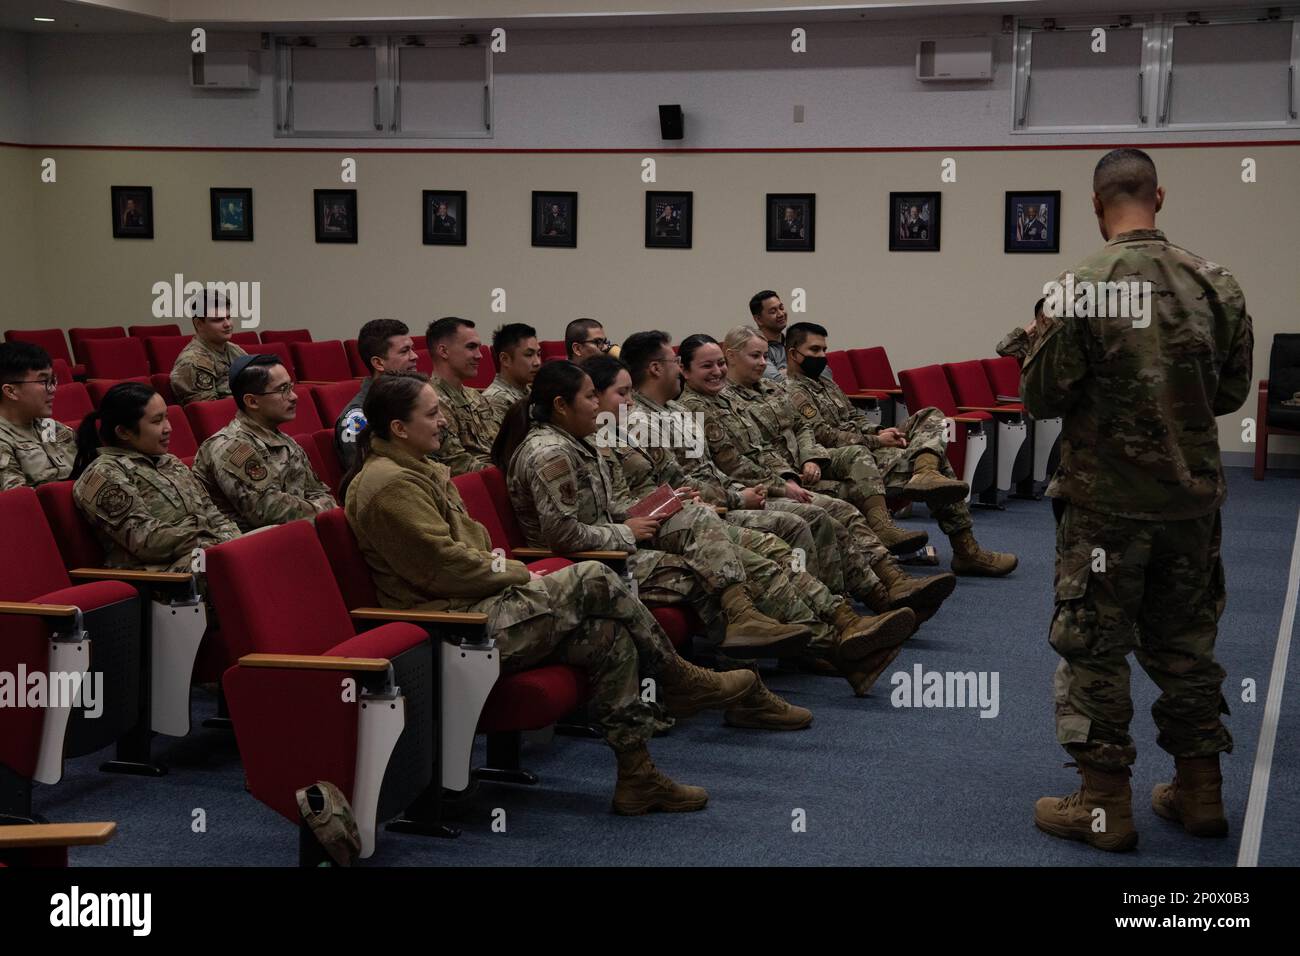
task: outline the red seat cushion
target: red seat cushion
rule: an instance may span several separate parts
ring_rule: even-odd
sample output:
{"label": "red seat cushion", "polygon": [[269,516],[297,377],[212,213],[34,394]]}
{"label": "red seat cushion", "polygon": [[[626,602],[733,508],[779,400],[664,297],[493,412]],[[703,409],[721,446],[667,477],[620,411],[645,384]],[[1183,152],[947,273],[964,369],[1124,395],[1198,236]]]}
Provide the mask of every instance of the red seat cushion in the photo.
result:
{"label": "red seat cushion", "polygon": [[[337,500],[343,471],[334,442],[334,433],[332,428],[327,427],[313,433],[310,438],[317,451],[317,458],[313,460],[313,467],[319,467],[317,475],[330,489]],[[307,436],[296,436],[300,438]]]}
{"label": "red seat cushion", "polygon": [[68,335],[77,363],[83,363],[83,369],[86,358],[83,344],[90,339],[117,338],[125,337],[126,333],[124,328],[119,326],[108,326],[106,327],[86,327],[72,328],[68,329]]}
{"label": "red seat cushion", "polygon": [[652,615],[663,629],[674,647],[681,647],[694,633],[702,633],[704,629],[697,614],[691,609],[678,606],[656,606],[651,608]]}
{"label": "red seat cushion", "polygon": [[[21,487],[0,493],[0,528],[4,529],[6,546],[0,549],[0,601],[30,601],[35,596],[71,586],[56,539],[58,531],[52,532],[36,490],[28,487]],[[40,486],[45,489],[57,485],[64,486],[71,502],[71,482],[57,482]]]}
{"label": "red seat cushion", "polygon": [[289,373],[291,378],[297,378],[296,366],[290,353],[288,345],[282,342],[273,342],[269,343],[240,345],[247,354],[272,354],[276,355]]}
{"label": "red seat cushion", "polygon": [[99,567],[103,565],[105,556],[103,548],[85,517],[76,504],[72,493],[74,482],[69,480],[43,484],[36,491],[46,524],[53,534],[64,568]]}
{"label": "red seat cushion", "polygon": [[512,544],[498,516],[498,509],[490,494],[482,476],[482,472],[472,472],[453,478],[453,483],[457,488],[470,516],[486,528],[493,548],[501,548],[509,555]]}
{"label": "red seat cushion", "polygon": [[296,384],[294,390],[298,398],[294,419],[281,425],[282,432],[288,435],[295,436],[301,434],[309,435],[324,427],[313,396],[315,387],[307,384]]}
{"label": "red seat cushion", "polygon": [[309,329],[298,329],[294,330],[266,330],[261,333],[261,343],[282,343],[289,344],[297,342],[312,343],[312,336]]}
{"label": "red seat cushion", "polygon": [[342,597],[348,609],[378,606],[378,601],[369,569],[342,508],[336,508],[318,515],[315,524],[318,538],[323,548]]}
{"label": "red seat cushion", "polygon": [[478,725],[478,732],[483,733],[540,729],[550,725],[575,709],[587,696],[585,672],[567,665],[555,664],[542,666],[511,674],[503,674],[498,680],[484,705]]}
{"label": "red seat cushion", "polygon": [[150,383],[154,389],[162,396],[168,405],[177,405],[174,392],[170,383],[170,373],[155,373],[150,376]]}
{"label": "red seat cushion", "polygon": [[133,325],[128,327],[128,334],[137,338],[160,337],[176,337],[181,335],[180,326],[174,323],[142,325]]}
{"label": "red seat cushion", "polygon": [[73,605],[87,612],[134,599],[137,595],[136,589],[127,583],[115,581],[94,581],[55,590],[38,596],[32,599],[36,603],[56,605],[61,604]]}
{"label": "red seat cushion", "polygon": [[234,419],[237,411],[233,396],[210,401],[191,402],[183,408],[189,420],[194,436],[200,444],[206,440]]}
{"label": "red seat cushion", "polygon": [[883,389],[898,388],[899,384],[885,350],[882,346],[862,349],[850,349],[848,353],[858,384],[865,389]]}
{"label": "red seat cushion", "polygon": [[995,395],[1019,396],[1021,372],[1019,364],[1013,356],[1000,356],[1002,357],[980,360]]}
{"label": "red seat cushion", "polygon": [[70,382],[66,384],[61,384],[56,388],[53,400],[53,418],[64,423],[78,422],[94,409],[94,404],[84,383],[78,382]]}
{"label": "red seat cushion", "polygon": [[405,622],[390,622],[363,632],[345,640],[324,652],[325,656],[372,658],[392,658],[428,640],[429,636],[423,627]]}
{"label": "red seat cushion", "polygon": [[539,574],[545,574],[554,572],[570,566],[575,563],[569,559],[560,557],[551,557],[530,562],[526,565],[529,570]]}
{"label": "red seat cushion", "polygon": [[323,427],[333,428],[343,410],[357,394],[360,388],[360,383],[350,380],[314,386],[312,396],[315,401]]}
{"label": "red seat cushion", "polygon": [[120,379],[102,379],[94,378],[88,379],[85,383],[89,396],[93,404],[98,408],[108,390],[121,382],[133,382],[147,385],[151,385],[151,380],[148,374]]}
{"label": "red seat cushion", "polygon": [[193,335],[165,335],[157,334],[143,338],[152,373],[170,373],[176,359],[192,339]]}
{"label": "red seat cushion", "polygon": [[92,378],[103,379],[123,379],[146,376],[152,372],[142,339],[125,337],[87,340],[83,343],[86,359],[87,375]]}
{"label": "red seat cushion", "polygon": [[352,370],[341,342],[337,340],[319,342],[294,341],[289,345],[298,378],[308,381],[337,382],[352,379]]}
{"label": "red seat cushion", "polygon": [[354,377],[369,377],[370,371],[363,360],[359,351],[358,339],[348,339],[344,341],[344,347],[348,357],[350,366]]}
{"label": "red seat cushion", "polygon": [[231,342],[242,347],[247,353],[249,345],[259,345],[259,340],[258,333],[254,331],[240,331],[232,334],[231,338]]}
{"label": "red seat cushion", "polygon": [[12,329],[5,332],[6,341],[20,341],[36,345],[43,349],[50,355],[51,359],[61,359],[70,366],[75,365],[62,329],[50,329],[30,330]]}
{"label": "red seat cushion", "polygon": [[199,446],[185,413],[181,406],[170,403],[167,407],[167,418],[172,427],[168,449],[169,453],[181,459],[192,458],[197,454]]}
{"label": "red seat cushion", "polygon": [[841,390],[847,393],[855,393],[859,391],[860,387],[847,352],[843,351],[827,352],[827,361],[832,373],[832,377]]}
{"label": "red seat cushion", "polygon": [[[506,480],[501,471],[495,467],[490,467],[477,473],[496,512],[497,519],[504,533],[505,547],[509,549],[526,546],[528,541],[518,523],[508,491]],[[493,538],[494,547],[498,542]]]}

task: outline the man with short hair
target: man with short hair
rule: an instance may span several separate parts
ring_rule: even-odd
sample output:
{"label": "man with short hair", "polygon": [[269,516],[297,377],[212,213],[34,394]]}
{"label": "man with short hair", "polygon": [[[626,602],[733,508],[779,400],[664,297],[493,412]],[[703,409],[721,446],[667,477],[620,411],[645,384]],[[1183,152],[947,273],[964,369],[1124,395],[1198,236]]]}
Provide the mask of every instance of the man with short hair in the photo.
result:
{"label": "man with short hair", "polygon": [[370,378],[363,382],[357,394],[343,410],[336,421],[334,443],[339,459],[346,471],[355,462],[357,437],[366,424],[362,407],[373,379],[386,372],[416,371],[418,360],[413,341],[406,324],[396,319],[377,319],[366,322],[358,334],[358,349],[361,359],[370,373]]}
{"label": "man with short hair", "polygon": [[566,356],[571,361],[577,363],[590,356],[611,351],[611,344],[600,321],[588,318],[580,318],[572,321],[566,326],[565,335]]}
{"label": "man with short hair", "polygon": [[447,420],[447,432],[435,457],[450,468],[453,477],[492,467],[491,452],[499,424],[492,409],[478,390],[467,387],[464,383],[477,375],[481,359],[481,342],[473,322],[459,317],[444,317],[431,323],[426,333],[426,343],[434,366],[430,382],[439,395],[444,416]]}
{"label": "man with short hair", "polygon": [[517,402],[528,397],[531,384],[542,364],[540,345],[535,328],[523,323],[509,323],[500,327],[493,333],[492,352],[497,361],[498,371],[492,382],[482,393],[482,397],[491,409],[498,430],[510,408]]}
{"label": "man with short hair", "polygon": [[201,445],[191,469],[219,510],[245,533],[259,528],[314,516],[338,506],[336,500],[314,472],[304,449],[292,438],[280,432],[280,425],[295,419],[298,399],[288,372],[275,354],[243,356],[233,362],[229,382],[238,411],[235,418]]}
{"label": "man with short hair", "polygon": [[51,418],[54,392],[58,384],[52,369],[52,360],[45,350],[33,344],[17,341],[0,344],[0,491],[68,479],[76,459],[76,436],[71,428]]}
{"label": "man with short hair", "polygon": [[[777,292],[770,290],[763,290],[752,296],[749,302],[750,313],[757,328],[767,343],[767,365],[763,373],[764,378],[777,381],[784,379],[787,360],[784,338],[788,317],[783,303]],[[828,379],[831,373],[827,368],[823,373]]]}
{"label": "man with short hair", "polygon": [[798,415],[812,423],[815,440],[829,450],[858,444],[871,450],[882,481],[876,495],[897,495],[926,503],[953,547],[952,570],[958,575],[1003,576],[1013,571],[1019,562],[1015,554],[986,551],[974,539],[968,498],[970,486],[956,478],[946,457],[946,418],[938,408],[929,407],[918,410],[899,426],[881,429],[851,403],[835,383],[821,375],[826,367],[827,329],[814,323],[800,322],[788,328],[785,341],[789,363],[786,370],[790,401]]}
{"label": "man with short hair", "polygon": [[228,301],[219,292],[198,293],[186,303],[186,312],[192,319],[195,335],[178,356],[170,373],[170,384],[177,402],[182,406],[197,401],[213,400],[230,396],[229,376],[233,360],[247,353],[231,341],[234,330]]}

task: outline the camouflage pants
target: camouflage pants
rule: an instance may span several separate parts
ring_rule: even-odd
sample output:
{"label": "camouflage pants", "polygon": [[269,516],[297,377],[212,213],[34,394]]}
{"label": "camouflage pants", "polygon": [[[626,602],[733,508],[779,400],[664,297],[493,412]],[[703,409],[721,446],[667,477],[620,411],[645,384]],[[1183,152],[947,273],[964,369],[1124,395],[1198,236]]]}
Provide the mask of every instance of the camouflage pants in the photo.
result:
{"label": "camouflage pants", "polygon": [[[792,549],[799,549],[804,555],[807,572],[821,579],[821,560],[811,527],[803,520],[793,513],[765,509],[731,509],[723,518],[729,524],[762,532],[777,537]],[[835,557],[831,551],[826,557]]]}
{"label": "camouflage pants", "polygon": [[831,459],[822,470],[822,480],[812,486],[817,491],[849,502],[865,514],[867,510],[867,498],[886,495],[885,484],[874,456],[870,449],[860,445],[851,445],[829,450]]}
{"label": "camouflage pants", "polygon": [[[821,573],[817,576],[833,594],[863,594],[879,581],[871,566],[886,553],[879,540],[860,513],[852,506],[828,496],[814,494],[814,502],[805,504],[786,498],[767,498],[766,509],[794,514],[805,521],[813,535]],[[830,503],[834,513],[816,502],[820,499]],[[846,516],[854,523],[852,529],[844,520]],[[867,541],[874,542],[874,546],[862,546]]]}
{"label": "camouflage pants", "polygon": [[[908,440],[905,448],[883,447],[871,450],[884,481],[886,495],[899,495],[913,474],[916,455],[921,452],[931,452],[939,458],[939,470],[948,478],[957,478],[946,457],[946,418],[938,408],[928,407],[913,414],[896,427]],[[952,535],[972,527],[971,512],[965,500],[939,508],[929,508],[943,534]]]}
{"label": "camouflage pants", "polygon": [[624,587],[617,574],[599,562],[585,560],[476,603],[469,609],[488,614],[488,631],[500,648],[503,672],[515,672],[544,663],[566,663],[586,672],[589,691],[588,715],[615,750],[622,751],[643,745],[654,732],[655,709],[640,696],[641,674],[656,675],[675,650],[647,608]]}
{"label": "camouflage pants", "polygon": [[1104,515],[1067,503],[1057,529],[1055,608],[1049,640],[1061,658],[1054,680],[1057,739],[1077,761],[1113,770],[1135,763],[1137,752],[1128,731],[1133,712],[1128,657],[1130,651],[1162,692],[1152,708],[1160,748],[1178,757],[1197,757],[1232,751],[1232,738],[1219,716],[1229,712],[1220,688],[1226,672],[1214,659],[1217,623],[1227,601],[1220,552],[1221,526],[1219,514],[1189,520],[1149,522]]}

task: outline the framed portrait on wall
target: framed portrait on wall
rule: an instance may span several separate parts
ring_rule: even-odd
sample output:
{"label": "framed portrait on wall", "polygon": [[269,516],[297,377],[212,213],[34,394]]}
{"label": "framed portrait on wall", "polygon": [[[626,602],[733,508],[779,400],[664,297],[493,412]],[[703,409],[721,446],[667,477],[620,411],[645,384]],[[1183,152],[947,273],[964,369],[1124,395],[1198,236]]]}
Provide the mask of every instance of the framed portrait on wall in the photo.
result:
{"label": "framed portrait on wall", "polygon": [[314,208],[315,238],[317,243],[358,243],[357,223],[357,190],[333,190],[315,189],[314,194]]}
{"label": "framed portrait on wall", "polygon": [[693,192],[662,192],[646,191],[645,229],[645,248],[665,248],[690,249],[692,245]]}
{"label": "framed portrait on wall", "polygon": [[253,241],[252,188],[234,188],[214,187],[210,189],[211,236],[214,241]]}
{"label": "framed portrait on wall", "polygon": [[815,194],[769,194],[765,198],[765,217],[766,251],[811,252],[815,250]]}
{"label": "framed portrait on wall", "polygon": [[890,192],[889,251],[940,251],[940,212],[941,194],[937,192]]}
{"label": "framed portrait on wall", "polygon": [[114,238],[129,238],[154,239],[154,224],[152,204],[152,188],[148,186],[111,186],[111,194]]}
{"label": "framed portrait on wall", "polygon": [[577,248],[577,214],[578,192],[554,192],[532,191],[532,219],[531,238],[533,246],[548,247]]}
{"label": "framed portrait on wall", "polygon": [[422,223],[423,243],[427,245],[467,245],[467,193],[463,191],[439,190],[423,190],[422,195]]}
{"label": "framed portrait on wall", "polygon": [[1043,191],[1029,192],[1007,191],[1005,203],[1004,253],[1058,253],[1060,237],[1060,191]]}

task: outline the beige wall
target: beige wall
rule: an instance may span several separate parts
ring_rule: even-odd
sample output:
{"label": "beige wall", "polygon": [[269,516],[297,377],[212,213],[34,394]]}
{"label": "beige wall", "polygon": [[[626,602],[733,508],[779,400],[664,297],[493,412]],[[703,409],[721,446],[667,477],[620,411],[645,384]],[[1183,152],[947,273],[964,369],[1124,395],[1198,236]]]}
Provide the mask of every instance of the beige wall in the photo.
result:
{"label": "beige wall", "polygon": [[[181,271],[187,279],[260,280],[263,327],[310,327],[317,338],[350,337],[368,317],[393,316],[421,329],[431,317],[454,313],[475,319],[488,331],[500,321],[531,321],[547,339],[559,337],[567,320],[583,314],[600,318],[617,339],[639,328],[662,327],[678,338],[701,329],[716,334],[747,317],[746,299],[760,287],[807,289],[807,317],[830,327],[833,346],[885,345],[896,367],[988,356],[1001,333],[1025,319],[1041,285],[1099,244],[1087,187],[1098,150],[783,154],[658,154],[658,189],[694,189],[697,208],[693,250],[645,250],[640,154],[358,153],[359,245],[317,245],[311,227],[312,188],[339,187],[339,153],[56,150],[58,184],[40,185],[37,150],[0,149],[7,209],[32,209],[32,215],[12,217],[0,245],[5,326],[151,322],[152,284]],[[1255,324],[1257,378],[1265,372],[1271,335],[1297,328],[1296,303],[1300,296],[1300,148],[1290,146],[1158,149],[1154,152],[1169,199],[1160,223],[1174,241],[1230,266],[1241,280]],[[1062,255],[1007,255],[1002,252],[1003,192],[1010,188],[1063,190]],[[888,253],[885,209],[890,189],[938,189],[943,192],[941,253]],[[763,193],[800,190],[818,194],[816,253],[765,253],[762,229]],[[532,188],[579,191],[579,248],[538,250],[529,244],[529,201]],[[418,219],[421,188],[469,190],[469,246],[423,247]],[[209,237],[208,186],[254,188],[256,242],[214,244]],[[108,218],[110,184],[152,184],[157,224],[154,241],[112,240]],[[1223,448],[1241,452],[1240,417],[1253,413],[1253,401],[1241,414],[1221,420]],[[1258,160],[1258,183],[1242,184],[1239,165],[1245,155]],[[940,160],[947,154],[957,159],[957,182],[940,184]],[[507,314],[489,312],[494,288],[507,290]],[[15,222],[34,224],[36,243],[12,230]],[[1300,448],[1275,442],[1275,452]]]}

